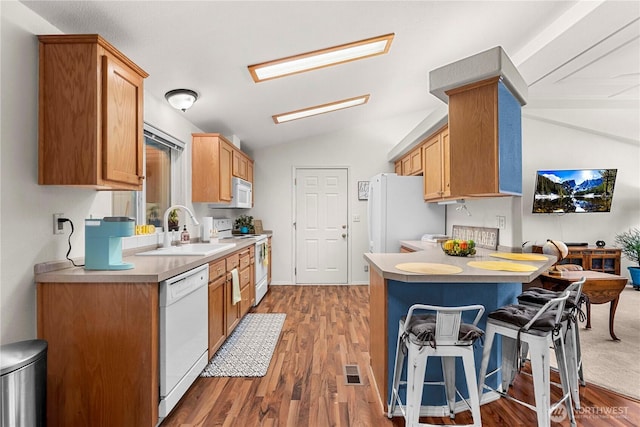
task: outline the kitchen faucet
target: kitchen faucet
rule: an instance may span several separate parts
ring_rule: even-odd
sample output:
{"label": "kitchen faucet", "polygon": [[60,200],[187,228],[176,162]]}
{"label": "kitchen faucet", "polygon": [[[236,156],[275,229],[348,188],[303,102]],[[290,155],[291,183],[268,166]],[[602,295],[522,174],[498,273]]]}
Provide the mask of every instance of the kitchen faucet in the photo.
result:
{"label": "kitchen faucet", "polygon": [[162,226],[166,228],[164,234],[163,243],[162,248],[170,248],[171,244],[170,232],[168,228],[168,220],[170,212],[174,209],[179,208],[188,213],[192,221],[195,226],[199,226],[199,223],[190,209],[183,205],[173,205],[166,209],[165,213],[164,213]]}

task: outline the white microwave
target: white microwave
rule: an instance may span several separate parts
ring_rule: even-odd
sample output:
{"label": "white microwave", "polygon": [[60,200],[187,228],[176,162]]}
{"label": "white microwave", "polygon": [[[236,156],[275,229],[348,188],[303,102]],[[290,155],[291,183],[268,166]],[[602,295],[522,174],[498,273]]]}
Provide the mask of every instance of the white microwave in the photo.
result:
{"label": "white microwave", "polygon": [[230,204],[215,203],[207,205],[211,208],[252,208],[252,183],[237,177],[232,177],[232,198]]}

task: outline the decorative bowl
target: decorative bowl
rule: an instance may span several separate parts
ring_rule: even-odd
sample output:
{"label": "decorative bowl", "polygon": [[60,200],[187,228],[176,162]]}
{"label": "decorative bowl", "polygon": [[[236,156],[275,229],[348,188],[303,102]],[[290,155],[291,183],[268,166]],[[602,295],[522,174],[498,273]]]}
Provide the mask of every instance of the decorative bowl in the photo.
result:
{"label": "decorative bowl", "polygon": [[455,239],[451,240],[448,240],[442,243],[441,246],[442,250],[448,255],[453,256],[460,256],[465,257],[471,255],[475,255],[476,251],[475,246],[475,242],[472,240],[464,240]]}

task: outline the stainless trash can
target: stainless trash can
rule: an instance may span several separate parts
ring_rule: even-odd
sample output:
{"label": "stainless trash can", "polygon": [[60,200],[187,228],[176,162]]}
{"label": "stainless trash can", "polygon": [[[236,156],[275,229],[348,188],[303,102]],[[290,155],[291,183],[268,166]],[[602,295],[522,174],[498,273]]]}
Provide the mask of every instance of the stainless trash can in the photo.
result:
{"label": "stainless trash can", "polygon": [[47,342],[43,340],[28,340],[0,346],[0,378],[1,382],[0,395],[0,427],[40,427],[46,425],[46,370]]}

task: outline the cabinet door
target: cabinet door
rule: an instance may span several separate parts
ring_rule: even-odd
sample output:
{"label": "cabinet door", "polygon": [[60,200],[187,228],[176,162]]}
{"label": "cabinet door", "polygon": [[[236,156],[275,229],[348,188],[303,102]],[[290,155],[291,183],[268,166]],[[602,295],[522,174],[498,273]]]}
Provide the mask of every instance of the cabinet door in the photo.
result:
{"label": "cabinet door", "polygon": [[443,195],[443,181],[442,183],[443,171],[442,156],[443,156],[441,140],[439,134],[427,141],[423,148],[424,158],[424,173],[423,177],[424,185],[424,199],[427,200],[440,199]]}
{"label": "cabinet door", "polygon": [[402,164],[401,160],[399,160],[395,162],[395,167],[394,172],[398,175],[402,175]]}
{"label": "cabinet door", "polygon": [[102,58],[102,80],[103,92],[102,103],[103,137],[102,152],[103,158],[102,175],[105,180],[125,183],[142,186],[143,175],[142,170],[143,142],[142,138],[143,116],[143,78],[121,63],[116,59],[104,54]]}
{"label": "cabinet door", "polygon": [[[247,180],[253,184],[254,178],[254,162],[250,160],[249,160],[247,164]],[[251,199],[251,203],[253,208],[254,202],[253,204],[254,198],[255,189],[252,185]]]}
{"label": "cabinet door", "polygon": [[241,303],[233,304],[232,294],[232,284],[231,275],[229,274],[227,280],[225,284],[225,306],[226,328],[226,335],[229,336],[233,331],[239,322],[240,318],[240,309]]}
{"label": "cabinet door", "polygon": [[233,160],[232,171],[232,175],[248,181],[248,162],[246,158],[237,150],[233,150]]}
{"label": "cabinet door", "polygon": [[232,198],[232,185],[231,181],[232,173],[232,163],[233,149],[227,144],[221,141],[219,149],[219,163],[220,201],[230,202]]}
{"label": "cabinet door", "polygon": [[450,164],[451,166],[450,153],[450,144],[449,131],[447,127],[440,134],[440,141],[442,153],[442,196],[447,197],[451,196],[451,184],[450,179],[451,171]]}
{"label": "cabinet door", "polygon": [[254,177],[254,162],[249,160],[247,163],[247,181],[253,183]]}
{"label": "cabinet door", "polygon": [[226,338],[225,315],[225,290],[226,276],[223,275],[209,284],[209,294],[208,299],[209,311],[208,315],[209,321],[208,327],[209,339],[209,358],[211,358],[222,344]]}
{"label": "cabinet door", "polygon": [[271,285],[272,269],[272,239],[270,236],[268,239],[268,258],[267,279],[267,283]]}
{"label": "cabinet door", "polygon": [[410,169],[411,167],[410,174],[413,175],[418,175],[422,174],[423,170],[422,165],[422,148],[418,147],[411,152],[410,157]]}
{"label": "cabinet door", "polygon": [[410,155],[406,155],[401,161],[402,165],[402,175],[410,175],[411,167],[411,159]]}

